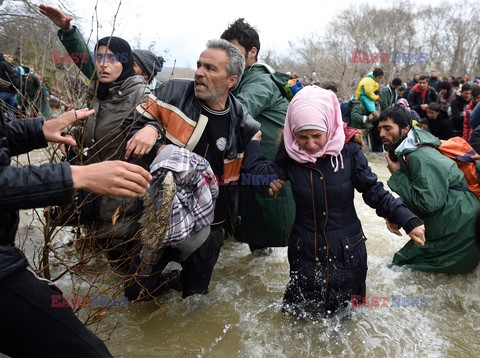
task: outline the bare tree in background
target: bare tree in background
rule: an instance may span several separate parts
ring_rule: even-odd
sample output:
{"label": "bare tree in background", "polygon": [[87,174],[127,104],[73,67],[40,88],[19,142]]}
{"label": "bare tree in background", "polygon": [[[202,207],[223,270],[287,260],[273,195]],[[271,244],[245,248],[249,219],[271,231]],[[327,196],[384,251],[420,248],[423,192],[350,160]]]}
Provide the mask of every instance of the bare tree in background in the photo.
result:
{"label": "bare tree in background", "polygon": [[[381,9],[366,4],[353,6],[339,13],[327,26],[323,34],[316,33],[305,35],[299,42],[289,44],[296,59],[295,68],[290,69],[306,76],[314,70],[324,82],[337,82],[340,97],[347,98],[352,95],[360,79],[375,67],[381,67],[385,73],[384,84],[396,77],[402,77],[405,81],[414,73],[426,73],[434,68],[441,75],[462,76],[466,73],[476,76],[480,71],[480,51],[478,45],[480,34],[475,27],[480,14],[480,4],[471,1],[454,3],[445,1],[436,6],[424,6],[409,2],[398,3],[386,8]],[[387,63],[352,63],[352,51],[358,51],[370,55],[374,53],[389,53]],[[428,54],[428,63],[417,63],[409,62],[401,57],[396,62],[392,62],[393,53],[408,54]]]}

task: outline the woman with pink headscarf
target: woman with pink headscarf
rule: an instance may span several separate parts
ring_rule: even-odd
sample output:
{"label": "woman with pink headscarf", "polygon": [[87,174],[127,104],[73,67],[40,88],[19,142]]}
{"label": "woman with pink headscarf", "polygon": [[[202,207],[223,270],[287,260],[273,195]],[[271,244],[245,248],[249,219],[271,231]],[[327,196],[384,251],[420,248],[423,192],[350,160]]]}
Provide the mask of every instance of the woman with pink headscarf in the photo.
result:
{"label": "woman with pink headscarf", "polygon": [[408,110],[412,118],[412,121],[417,121],[417,123],[419,123],[421,119],[418,113],[410,108],[408,101],[404,98],[401,98],[397,100],[396,105],[400,107],[404,108]]}
{"label": "woman with pink headscarf", "polygon": [[[371,170],[359,144],[346,138],[339,103],[334,93],[316,86],[308,86],[298,92],[289,105],[285,122],[284,139],[278,151],[276,161],[291,182],[296,206],[296,218],[289,237],[288,256],[290,267],[290,279],[285,292],[282,311],[303,317],[318,317],[322,314],[326,316],[347,305],[353,299],[357,304],[363,302],[366,293],[367,255],[365,243],[366,238],[354,206],[354,189],[362,193],[364,201],[386,220],[389,230],[401,235],[392,223],[399,225],[413,238],[413,233],[419,236],[418,243],[423,245],[424,233],[423,222],[402,203],[389,193]],[[347,138],[352,138],[351,133],[347,132]]]}

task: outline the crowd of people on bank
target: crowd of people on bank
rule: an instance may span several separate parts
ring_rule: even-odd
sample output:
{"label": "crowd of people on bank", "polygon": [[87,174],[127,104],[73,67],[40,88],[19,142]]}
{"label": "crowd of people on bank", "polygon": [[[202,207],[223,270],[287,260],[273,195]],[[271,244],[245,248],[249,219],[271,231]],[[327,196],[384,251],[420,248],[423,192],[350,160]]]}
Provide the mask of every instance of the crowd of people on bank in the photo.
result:
{"label": "crowd of people on bank", "polygon": [[[80,223],[105,253],[109,263],[124,279],[125,296],[134,301],[150,300],[171,288],[179,290],[184,298],[197,294],[207,294],[213,272],[226,236],[248,243],[252,253],[268,255],[273,247],[287,246],[290,278],[283,297],[282,311],[300,317],[327,317],[348,306],[353,296],[366,297],[367,258],[366,237],[354,206],[354,191],[362,193],[363,200],[384,220],[388,231],[402,236],[401,229],[412,239],[393,257],[393,264],[405,266],[413,270],[459,274],[471,272],[480,262],[475,229],[478,200],[468,189],[467,182],[456,164],[436,150],[441,140],[460,134],[468,141],[476,135],[480,86],[463,81],[457,89],[455,81],[434,81],[437,76],[420,76],[405,86],[399,77],[382,87],[383,71],[378,67],[361,79],[352,100],[339,104],[334,83],[323,87],[307,82],[291,98],[284,90],[290,78],[259,62],[260,42],[257,30],[240,17],[215,39],[209,40],[198,58],[194,79],[171,79],[162,84],[154,80],[164,61],[147,50],[132,50],[127,40],[110,35],[97,41],[89,62],[76,64],[91,82],[86,98],[86,109],[69,111],[57,117],[22,118],[16,115],[10,96],[2,95],[0,154],[2,192],[0,196],[0,284],[2,295],[0,332],[6,340],[0,351],[15,357],[46,356],[111,357],[105,345],[82,325],[69,307],[51,309],[51,296],[59,290],[51,282],[37,278],[28,268],[28,261],[15,244],[19,209],[69,204],[80,189],[98,194],[88,220]],[[69,54],[91,52],[72,18],[53,6],[39,5],[40,12],[59,27],[58,37]],[[61,153],[74,161],[48,164],[37,167],[17,167],[10,165],[10,157],[46,146],[48,142],[60,143]],[[372,171],[363,150],[365,134],[372,135],[373,150],[385,152],[391,177],[386,184],[400,197],[394,197]],[[11,75],[19,71],[9,68],[1,92],[16,95],[18,88]],[[181,264],[181,270],[166,270],[169,261]],[[40,195],[31,192],[31,187],[39,188]],[[40,328],[47,323],[50,330]]]}

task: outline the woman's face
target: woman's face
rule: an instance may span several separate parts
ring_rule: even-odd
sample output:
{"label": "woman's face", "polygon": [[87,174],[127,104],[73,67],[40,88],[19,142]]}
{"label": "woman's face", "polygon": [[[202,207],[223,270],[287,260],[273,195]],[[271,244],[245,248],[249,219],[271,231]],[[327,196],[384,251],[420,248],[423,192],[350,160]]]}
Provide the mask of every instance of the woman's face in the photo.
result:
{"label": "woman's face", "polygon": [[123,70],[123,66],[118,57],[109,49],[106,46],[102,45],[97,48],[96,54],[96,69],[98,78],[101,83],[111,83],[118,79]]}
{"label": "woman's face", "polygon": [[308,129],[306,130],[302,130],[295,133],[295,137],[300,148],[310,154],[314,154],[318,152],[325,146],[327,139],[326,132],[320,130],[314,129]]}

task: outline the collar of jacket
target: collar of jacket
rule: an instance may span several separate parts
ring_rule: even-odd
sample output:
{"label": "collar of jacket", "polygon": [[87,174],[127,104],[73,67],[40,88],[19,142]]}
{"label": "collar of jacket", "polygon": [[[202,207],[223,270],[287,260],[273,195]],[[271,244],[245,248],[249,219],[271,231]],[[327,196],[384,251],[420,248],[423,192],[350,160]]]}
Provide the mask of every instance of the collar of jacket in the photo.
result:
{"label": "collar of jacket", "polygon": [[[134,75],[117,84],[114,83],[109,89],[109,92],[107,96],[103,101],[110,101],[115,99],[129,96],[132,92],[136,90],[137,86],[143,84],[147,88],[149,87],[145,82],[142,76]],[[96,86],[96,80],[90,87],[88,93],[88,101],[90,102],[94,97]],[[95,102],[101,101],[95,95]]]}
{"label": "collar of jacket", "polygon": [[[246,145],[260,128],[260,123],[251,117],[238,100],[230,93],[227,100],[230,111],[230,123],[229,136],[226,149],[225,158],[231,160],[236,159],[238,154],[242,153]],[[187,117],[198,123],[202,110],[202,106],[199,99],[195,95],[193,79],[171,79],[162,86],[157,93],[157,98],[162,101],[176,107],[184,113]]]}

